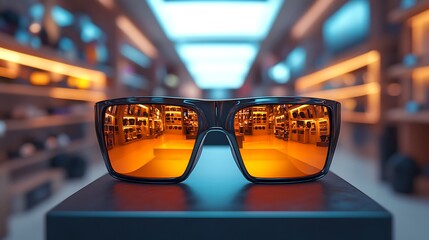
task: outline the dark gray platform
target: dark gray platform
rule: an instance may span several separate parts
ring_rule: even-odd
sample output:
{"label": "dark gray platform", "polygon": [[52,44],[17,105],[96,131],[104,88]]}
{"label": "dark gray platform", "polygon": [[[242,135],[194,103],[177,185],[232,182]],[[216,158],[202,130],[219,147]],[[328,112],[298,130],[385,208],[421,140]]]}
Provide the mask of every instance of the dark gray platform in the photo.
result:
{"label": "dark gray platform", "polygon": [[[287,185],[262,185],[248,183],[241,175],[231,168],[237,167],[233,165],[214,167],[210,164],[195,169],[190,178],[182,184],[158,185],[125,183],[106,175],[97,180],[70,197],[50,211],[47,215],[47,239],[211,239],[356,239],[375,239],[379,240],[392,238],[392,218],[390,213],[354,187],[333,173],[316,182]],[[209,156],[208,158],[216,158],[220,156]]]}

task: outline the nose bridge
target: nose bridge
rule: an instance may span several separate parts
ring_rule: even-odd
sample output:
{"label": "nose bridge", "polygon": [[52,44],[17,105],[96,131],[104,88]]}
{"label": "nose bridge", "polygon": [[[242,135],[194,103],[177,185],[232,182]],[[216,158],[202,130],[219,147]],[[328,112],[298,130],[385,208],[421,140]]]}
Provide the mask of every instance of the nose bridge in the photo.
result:
{"label": "nose bridge", "polygon": [[[227,125],[228,115],[230,114],[231,106],[232,103],[228,101],[224,102],[225,101],[217,101],[215,104],[215,109],[216,115],[215,113],[216,121],[214,126],[224,128],[222,129],[227,129]],[[229,136],[224,132],[227,138]]]}
{"label": "nose bridge", "polygon": [[200,105],[200,107],[207,123],[202,126],[202,130],[209,130],[214,131],[222,129],[229,131],[228,124],[227,120],[230,113],[230,109],[233,107],[233,103],[231,103],[228,101],[215,101],[206,103]]}
{"label": "nose bridge", "polygon": [[[233,147],[233,145],[231,143],[232,140],[230,138],[227,131],[222,127],[218,126],[212,126],[204,133],[204,137],[203,144],[207,138],[211,133],[216,134],[214,133],[218,133],[224,136],[227,141],[226,144],[228,144],[232,149]],[[224,141],[219,141],[219,143],[222,143]]]}

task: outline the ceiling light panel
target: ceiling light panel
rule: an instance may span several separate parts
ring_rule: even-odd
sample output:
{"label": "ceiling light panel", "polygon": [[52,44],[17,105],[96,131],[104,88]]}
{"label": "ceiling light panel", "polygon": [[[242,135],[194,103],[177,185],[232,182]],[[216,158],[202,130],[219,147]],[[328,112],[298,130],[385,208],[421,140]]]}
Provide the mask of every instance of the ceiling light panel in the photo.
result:
{"label": "ceiling light panel", "polygon": [[210,61],[214,62],[217,61],[231,61],[238,62],[236,61],[252,62],[256,56],[258,49],[258,44],[217,44],[205,43],[203,44],[176,44],[176,50],[182,61],[186,62],[193,61],[191,62]]}
{"label": "ceiling light panel", "polygon": [[258,48],[258,44],[212,44],[206,43],[204,44],[177,44],[176,49],[180,57],[198,86],[203,89],[236,89],[241,87],[250,68],[256,56]]}
{"label": "ceiling light panel", "polygon": [[241,87],[243,85],[246,75],[244,74],[238,75],[240,74],[233,74],[226,72],[220,72],[216,74],[210,74],[192,75],[193,78],[198,87],[202,89],[237,89]]}
{"label": "ceiling light panel", "polygon": [[195,39],[199,40],[210,39],[241,39],[259,41],[265,38],[284,0],[248,1],[178,1],[148,0],[148,3],[166,34],[172,40],[190,40]]}

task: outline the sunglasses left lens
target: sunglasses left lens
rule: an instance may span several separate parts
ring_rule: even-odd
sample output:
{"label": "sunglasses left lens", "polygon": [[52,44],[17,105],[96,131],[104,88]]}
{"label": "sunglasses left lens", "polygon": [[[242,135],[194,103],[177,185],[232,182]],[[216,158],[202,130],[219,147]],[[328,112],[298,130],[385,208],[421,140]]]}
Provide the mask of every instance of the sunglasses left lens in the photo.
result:
{"label": "sunglasses left lens", "polygon": [[160,179],[177,178],[182,176],[189,164],[198,131],[198,117],[195,111],[188,108],[173,105],[149,104],[130,104],[128,105],[113,105],[106,108],[103,121],[104,129],[104,139],[112,169],[116,172],[123,175],[132,177],[148,179]]}

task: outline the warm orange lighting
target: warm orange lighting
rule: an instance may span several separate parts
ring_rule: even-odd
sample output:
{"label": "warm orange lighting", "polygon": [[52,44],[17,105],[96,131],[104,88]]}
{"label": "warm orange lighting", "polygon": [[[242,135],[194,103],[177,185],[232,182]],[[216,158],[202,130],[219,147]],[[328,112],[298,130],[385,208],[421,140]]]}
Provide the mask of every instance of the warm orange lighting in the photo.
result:
{"label": "warm orange lighting", "polygon": [[425,52],[427,36],[426,35],[427,29],[429,22],[429,10],[427,10],[415,16],[410,19],[410,23],[412,28],[412,52],[418,56],[422,56],[428,50],[427,48]]}
{"label": "warm orange lighting", "polygon": [[[344,112],[342,119],[346,121],[370,123],[375,123],[379,120],[380,104],[380,86],[379,82],[380,68],[380,54],[376,51],[372,51],[344,61],[303,77],[299,78],[296,82],[296,90],[299,94],[308,96],[340,100],[341,99],[350,99],[363,96],[367,96],[367,109],[365,113],[348,112]],[[364,84],[327,90],[313,90],[318,88],[318,84],[328,81],[354,71],[367,66],[367,76],[364,80]]]}
{"label": "warm orange lighting", "polygon": [[93,91],[85,90],[69,89],[65,88],[53,88],[49,90],[49,96],[53,98],[62,99],[76,100],[85,101],[89,101],[94,102],[102,100],[106,98],[105,94],[106,93]]}
{"label": "warm orange lighting", "polygon": [[316,72],[300,78],[296,82],[296,87],[299,92],[304,92],[306,88],[332,79],[333,78],[337,77],[350,72],[366,66],[374,63],[378,63],[380,59],[380,55],[379,55],[378,51],[372,51],[331,66]]}
{"label": "warm orange lighting", "polygon": [[34,85],[48,85],[50,82],[50,77],[48,73],[46,72],[33,72],[30,76],[30,83]]}
{"label": "warm orange lighting", "polygon": [[302,108],[308,107],[310,105],[304,104],[306,105],[302,105],[295,108],[289,110],[290,112],[301,109]]}
{"label": "warm orange lighting", "polygon": [[50,72],[87,80],[92,82],[94,87],[98,88],[102,88],[105,86],[106,78],[105,74],[99,71],[87,69],[56,61],[44,58],[22,53],[3,48],[0,48],[0,59],[11,62],[16,63],[38,69],[44,70]]}
{"label": "warm orange lighting", "polygon": [[334,0],[317,0],[319,1],[315,1],[305,14],[303,15],[293,27],[291,31],[291,34],[294,39],[300,39],[304,37],[306,33],[310,30],[312,26],[315,26],[318,21],[319,21],[321,17],[327,10],[331,4],[333,4]]}
{"label": "warm orange lighting", "polygon": [[375,82],[365,84],[348,87],[333,89],[327,90],[323,90],[315,92],[305,93],[306,96],[333,99],[344,99],[357,97],[369,95],[371,94],[375,94],[380,92],[380,88],[379,83]]}
{"label": "warm orange lighting", "polygon": [[0,77],[6,77],[4,78],[14,79],[18,76],[19,66],[18,64],[10,62],[6,62],[7,67],[0,67]]}
{"label": "warm orange lighting", "polygon": [[[189,112],[192,110],[178,106],[154,105],[148,105],[134,104],[132,105],[116,105],[117,111],[121,116],[116,123],[119,129],[117,140],[113,142],[109,132],[105,132],[106,145],[109,149],[108,153],[111,167],[117,172],[127,176],[146,178],[176,178],[182,176],[188,166],[192,153],[196,137],[190,137],[191,132],[198,133],[198,125],[193,125],[187,121],[183,121],[183,116],[181,111],[169,111],[173,108]],[[157,120],[154,116],[158,111],[162,116],[163,121]],[[113,121],[106,121],[111,116],[105,115],[105,123],[110,125]],[[136,110],[135,107],[146,107],[145,111]],[[198,118],[195,114],[194,122],[198,123]],[[160,113],[158,109],[166,109]]]}
{"label": "warm orange lighting", "polygon": [[414,100],[420,103],[424,103],[428,100],[427,93],[427,86],[429,86],[429,67],[419,67],[421,68],[417,68],[412,72],[413,86],[413,100]]}
{"label": "warm orange lighting", "polygon": [[67,84],[71,87],[75,87],[81,89],[89,89],[91,86],[91,82],[85,79],[81,79],[72,77],[69,77],[67,81]]}
{"label": "warm orange lighting", "polygon": [[124,34],[128,36],[129,40],[133,42],[135,46],[136,46],[144,53],[151,58],[155,58],[157,55],[157,51],[153,45],[143,33],[126,17],[122,15],[117,17],[116,22],[117,27],[122,30]]}
{"label": "warm orange lighting", "polygon": [[[241,142],[239,149],[245,167],[247,171],[251,176],[261,178],[290,178],[310,176],[319,173],[325,165],[329,142],[329,117],[318,118],[316,113],[322,113],[327,111],[326,107],[304,104],[296,104],[288,107],[292,111],[311,106],[314,108],[315,114],[307,114],[302,120],[307,124],[299,126],[296,120],[292,120],[292,114],[286,114],[282,112],[276,111],[281,105],[267,105],[258,107],[263,107],[264,111],[254,112],[251,116],[237,112],[234,117],[234,127],[237,140]],[[271,115],[276,118],[284,118],[284,121],[275,121],[271,131],[269,125],[271,124],[266,118],[256,117],[256,115]],[[253,125],[247,125],[244,120],[253,118]],[[250,112],[251,108],[243,109],[243,113]]]}

